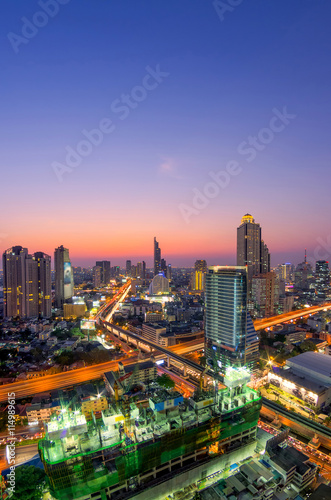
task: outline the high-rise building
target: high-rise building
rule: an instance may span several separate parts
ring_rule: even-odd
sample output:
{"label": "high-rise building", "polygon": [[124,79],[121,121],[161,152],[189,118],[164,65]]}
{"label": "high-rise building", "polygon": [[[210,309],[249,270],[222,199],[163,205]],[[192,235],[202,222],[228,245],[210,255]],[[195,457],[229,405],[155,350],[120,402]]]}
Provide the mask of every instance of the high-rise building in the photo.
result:
{"label": "high-rise building", "polygon": [[43,252],[37,252],[34,254],[34,258],[37,263],[38,271],[38,311],[40,316],[47,318],[51,316],[52,303],[51,290],[51,257]]}
{"label": "high-rise building", "polygon": [[107,285],[108,285],[110,280],[111,274],[111,262],[109,261],[97,261],[95,265],[101,268],[101,283]]}
{"label": "high-rise building", "polygon": [[191,286],[192,290],[199,291],[203,291],[205,287],[205,278],[207,271],[207,264],[205,260],[197,260],[194,267],[194,271],[191,278]]}
{"label": "high-rise building", "polygon": [[93,269],[93,284],[94,288],[98,288],[100,287],[102,282],[101,278],[102,268],[99,266],[94,266]]}
{"label": "high-rise building", "polygon": [[144,261],[142,261],[142,274],[141,278],[144,279],[146,279],[146,262]]}
{"label": "high-rise building", "polygon": [[161,272],[163,272],[166,276],[167,272],[167,267],[166,260],[162,258],[161,261]]}
{"label": "high-rise building", "polygon": [[72,299],[73,294],[73,289],[74,285],[73,278],[73,272],[69,255],[69,250],[65,248],[62,245],[56,249],[54,254],[55,270],[55,301],[56,307],[61,308],[66,300]]}
{"label": "high-rise building", "polygon": [[206,276],[205,297],[205,351],[208,363],[214,370],[223,372],[229,366],[245,366],[254,371],[259,356],[258,351],[259,342],[250,316],[247,309],[247,266],[213,266],[208,268]]}
{"label": "high-rise building", "polygon": [[22,318],[37,317],[39,315],[46,317],[51,316],[51,274],[50,257],[42,252],[38,252],[33,255],[29,255],[27,249],[20,246],[15,246],[5,251],[3,255],[4,289],[4,313],[5,317],[12,317],[19,316]]}
{"label": "high-rise building", "polygon": [[279,278],[282,279],[287,283],[291,282],[292,276],[292,271],[293,267],[291,263],[286,263],[279,265],[277,270],[278,272]]}
{"label": "high-rise building", "polygon": [[127,260],[126,263],[126,274],[127,276],[131,276],[131,260]]}
{"label": "high-rise building", "polygon": [[172,277],[172,269],[171,264],[168,264],[167,267],[167,271],[166,275],[168,280],[171,281]]}
{"label": "high-rise building", "polygon": [[318,260],[320,261],[316,261],[315,276],[315,289],[317,294],[319,298],[325,298],[330,291],[330,274],[329,265],[328,261],[322,260]]}
{"label": "high-rise building", "polygon": [[257,275],[252,277],[252,298],[258,317],[267,317],[271,316],[275,314],[275,304],[278,303],[277,296],[278,288],[276,285],[276,274],[273,272],[266,273]]}
{"label": "high-rise building", "polygon": [[245,214],[242,218],[241,224],[237,229],[237,266],[247,266],[248,274],[248,291],[249,297],[251,297],[252,283],[252,276],[262,273],[266,273],[270,271],[270,254],[267,246],[261,238],[261,229],[260,224],[256,223],[251,214]]}
{"label": "high-rise building", "polygon": [[136,270],[137,277],[142,278],[142,264],[143,263],[139,262],[137,264],[137,272]]}
{"label": "high-rise building", "polygon": [[295,270],[294,277],[295,284],[295,288],[301,290],[307,290],[309,289],[310,281],[312,277],[312,269],[311,264],[307,262],[306,251],[305,249],[305,257],[303,262],[298,264]]}
{"label": "high-rise building", "polygon": [[26,261],[28,257],[28,250],[19,246],[11,247],[3,253],[3,270],[4,292],[4,317],[14,317],[19,316],[23,318],[29,316],[28,309],[26,283]]}
{"label": "high-rise building", "polygon": [[159,244],[156,239],[156,237],[154,237],[154,276],[156,276],[161,270],[161,248],[160,250]]}
{"label": "high-rise building", "polygon": [[261,261],[260,272],[263,274],[270,272],[270,254],[267,245],[265,244],[263,240],[261,240]]}

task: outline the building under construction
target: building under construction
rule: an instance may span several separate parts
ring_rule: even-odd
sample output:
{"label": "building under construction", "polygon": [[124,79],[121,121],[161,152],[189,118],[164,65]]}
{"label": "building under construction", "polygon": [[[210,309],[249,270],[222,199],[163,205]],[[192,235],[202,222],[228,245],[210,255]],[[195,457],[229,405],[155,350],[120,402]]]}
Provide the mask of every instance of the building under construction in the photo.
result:
{"label": "building under construction", "polygon": [[179,392],[166,390],[156,385],[147,402],[137,405],[119,397],[117,391],[112,405],[102,413],[102,418],[87,422],[82,412],[62,412],[48,423],[45,438],[39,442],[39,452],[48,478],[52,497],[61,500],[107,500],[133,498],[144,498],[144,494],[154,488],[146,498],[159,498],[156,493],[173,478],[195,482],[208,472],[211,464],[217,464],[222,457],[254,443],[261,404],[261,396],[246,385],[250,377],[245,368],[227,369],[222,387],[215,381],[214,390],[206,392],[200,390],[187,401]]}

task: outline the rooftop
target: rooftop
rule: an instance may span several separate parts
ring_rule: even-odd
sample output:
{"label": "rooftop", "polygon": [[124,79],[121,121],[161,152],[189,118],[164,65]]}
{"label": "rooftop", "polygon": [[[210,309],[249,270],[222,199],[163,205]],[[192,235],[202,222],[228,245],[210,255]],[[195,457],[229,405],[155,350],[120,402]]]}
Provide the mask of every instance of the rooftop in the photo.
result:
{"label": "rooftop", "polygon": [[286,363],[289,367],[291,367],[295,370],[304,371],[308,372],[309,371],[315,372],[316,374],[329,379],[331,384],[331,357],[320,353],[310,351],[306,352],[287,360]]}

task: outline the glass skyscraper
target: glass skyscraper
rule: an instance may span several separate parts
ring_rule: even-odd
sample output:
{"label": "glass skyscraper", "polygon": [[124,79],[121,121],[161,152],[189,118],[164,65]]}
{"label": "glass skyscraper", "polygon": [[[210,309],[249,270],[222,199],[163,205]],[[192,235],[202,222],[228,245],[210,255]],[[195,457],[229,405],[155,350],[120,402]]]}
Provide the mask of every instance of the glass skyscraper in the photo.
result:
{"label": "glass skyscraper", "polygon": [[246,366],[251,370],[255,370],[258,358],[258,348],[259,342],[250,316],[247,310],[247,266],[213,266],[208,268],[206,276],[205,298],[206,302],[205,313],[205,353],[208,363],[214,370],[224,372],[227,366]]}

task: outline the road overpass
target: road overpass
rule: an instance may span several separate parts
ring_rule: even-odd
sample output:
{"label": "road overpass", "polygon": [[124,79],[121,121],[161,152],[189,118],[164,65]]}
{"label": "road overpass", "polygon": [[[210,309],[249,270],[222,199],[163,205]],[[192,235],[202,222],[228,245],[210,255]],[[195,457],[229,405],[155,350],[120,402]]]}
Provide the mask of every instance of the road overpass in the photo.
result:
{"label": "road overpass", "polygon": [[331,309],[331,303],[326,303],[319,306],[315,306],[309,307],[275,316],[272,317],[255,320],[254,323],[255,330],[260,330],[282,323],[308,316],[315,314],[321,311]]}
{"label": "road overpass", "polygon": [[[186,368],[188,367],[201,374],[205,369],[204,367],[191,360],[181,357],[186,352],[190,352],[195,351],[199,348],[203,348],[204,343],[200,340],[196,340],[188,342],[189,346],[180,344],[166,348],[150,340],[148,340],[128,330],[126,330],[107,321],[102,322],[112,333],[125,338],[127,342],[131,341],[135,341],[135,343],[138,348],[142,344],[150,347],[151,351],[156,351],[165,355],[169,367],[171,359],[181,364],[184,368],[184,377],[186,374]],[[215,378],[215,373],[210,370],[208,370],[205,375]]]}

